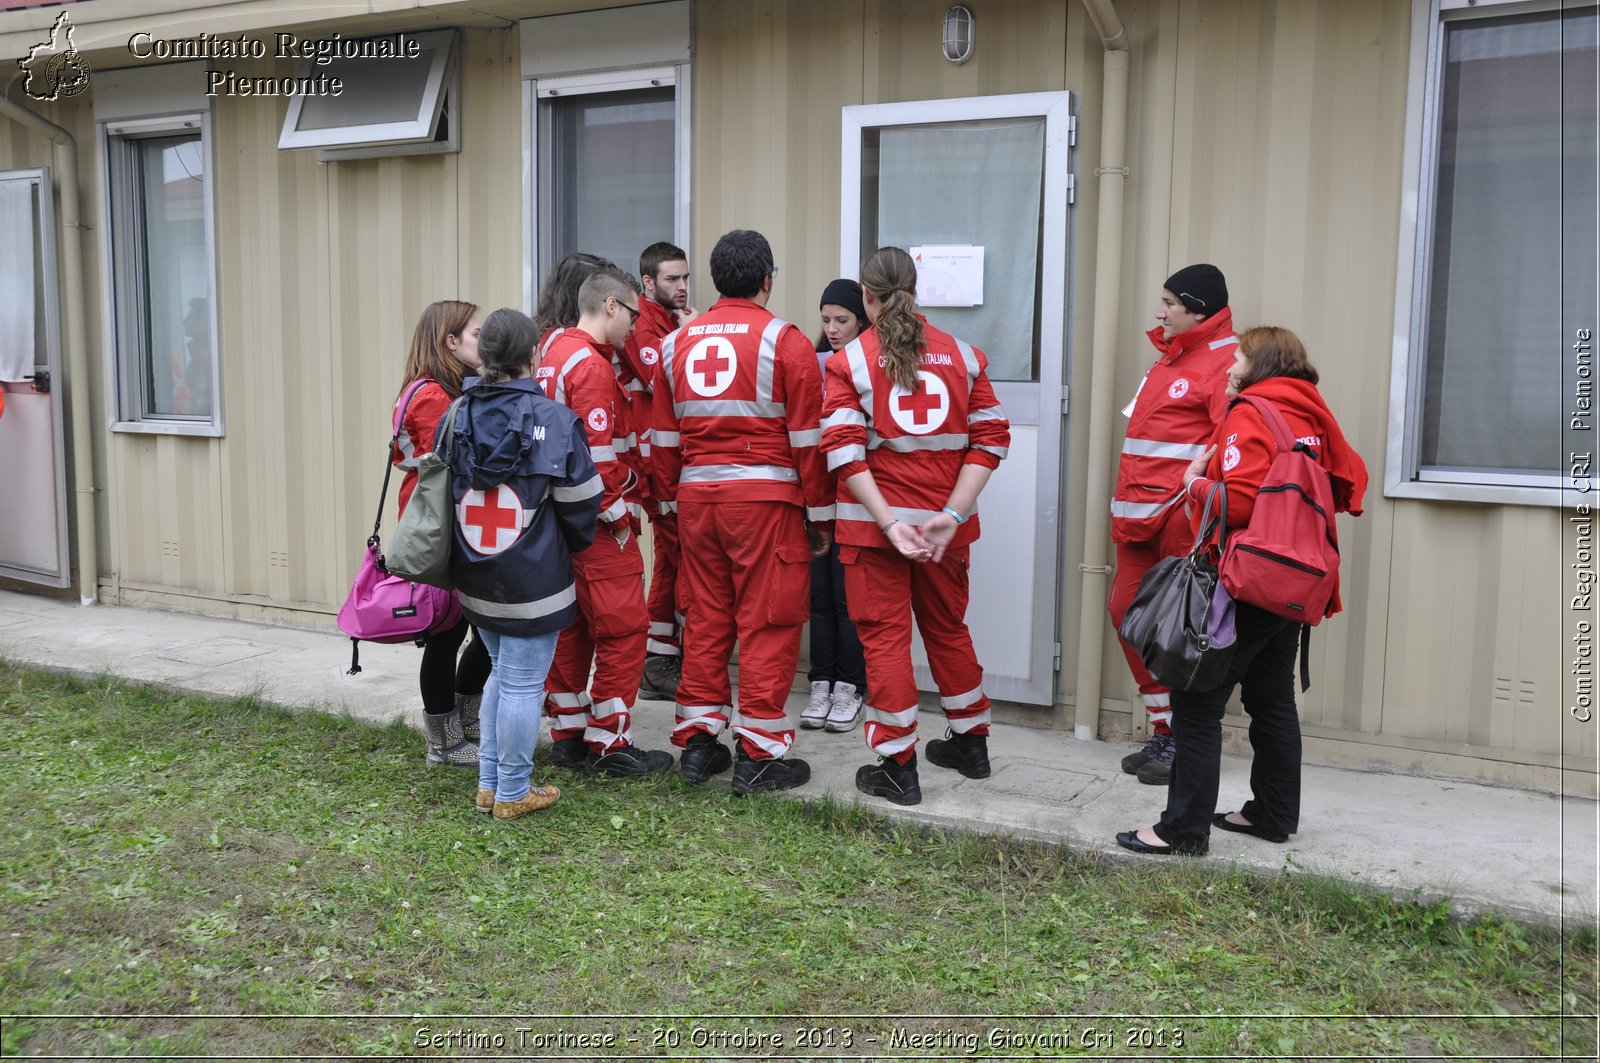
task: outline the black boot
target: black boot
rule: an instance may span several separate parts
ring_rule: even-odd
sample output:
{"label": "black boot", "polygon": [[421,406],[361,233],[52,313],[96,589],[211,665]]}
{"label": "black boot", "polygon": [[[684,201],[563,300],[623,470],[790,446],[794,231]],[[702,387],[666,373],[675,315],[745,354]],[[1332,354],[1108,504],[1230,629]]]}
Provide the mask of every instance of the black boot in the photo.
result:
{"label": "black boot", "polygon": [[926,748],[926,759],[937,766],[954,769],[969,778],[981,779],[989,777],[991,770],[987,749],[986,736],[948,732],[945,738],[928,741]]}
{"label": "black boot", "polygon": [[917,770],[917,761],[915,753],[904,766],[888,757],[882,757],[878,764],[862,766],[856,774],[856,785],[858,790],[869,795],[884,797],[894,803],[905,806],[915,805],[921,802],[922,798]]}

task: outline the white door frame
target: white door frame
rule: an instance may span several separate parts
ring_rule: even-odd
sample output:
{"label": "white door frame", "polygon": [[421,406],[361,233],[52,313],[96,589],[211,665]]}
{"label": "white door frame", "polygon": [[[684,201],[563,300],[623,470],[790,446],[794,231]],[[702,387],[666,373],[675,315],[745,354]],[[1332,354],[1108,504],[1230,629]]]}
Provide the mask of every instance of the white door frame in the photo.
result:
{"label": "white door frame", "polygon": [[[1013,426],[1036,426],[1038,433],[1033,508],[1036,525],[1030,569],[1022,574],[1034,589],[1029,630],[1029,673],[1027,678],[986,674],[985,687],[990,696],[1025,704],[1053,706],[1059,657],[1058,620],[1061,473],[1065,459],[1066,302],[1069,244],[1068,211],[1071,135],[1071,93],[1063,91],[849,106],[842,109],[840,276],[856,278],[860,265],[862,130],[874,128],[1041,116],[1045,121],[1040,292],[1040,361],[1038,382],[994,381],[995,390]],[[968,615],[981,661],[986,624],[983,615]],[[981,559],[984,539],[974,549],[979,580],[997,578]],[[1018,577],[1015,561],[1002,563],[1006,581]],[[931,689],[931,678],[924,665],[918,664],[919,683]]]}
{"label": "white door frame", "polygon": [[[41,254],[39,265],[42,282],[43,319],[35,323],[44,333],[44,364],[34,363],[36,370],[43,367],[49,378],[50,447],[47,478],[54,484],[55,555],[57,560],[56,568],[25,566],[0,560],[0,575],[37,585],[61,588],[71,585],[71,559],[68,549],[68,522],[63,400],[65,380],[62,367],[58,296],[53,182],[50,167],[0,171],[0,181],[29,181],[36,189],[38,208],[34,215],[35,234]],[[44,515],[18,504],[7,520],[35,521]],[[10,428],[17,429],[25,413],[15,396],[3,419],[14,421]],[[39,462],[43,456],[25,451],[9,458],[19,464]],[[74,386],[85,387],[87,382],[74,380]]]}

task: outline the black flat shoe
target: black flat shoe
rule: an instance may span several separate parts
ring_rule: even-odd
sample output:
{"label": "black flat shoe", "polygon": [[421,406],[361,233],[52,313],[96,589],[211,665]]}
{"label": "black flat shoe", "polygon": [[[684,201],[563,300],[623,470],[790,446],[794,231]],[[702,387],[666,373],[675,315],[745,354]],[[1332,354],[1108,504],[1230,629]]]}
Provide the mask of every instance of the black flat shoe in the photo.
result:
{"label": "black flat shoe", "polygon": [[1208,846],[1190,846],[1176,847],[1169,845],[1152,845],[1141,840],[1136,830],[1117,833],[1115,840],[1121,847],[1137,853],[1152,855],[1206,855]]}
{"label": "black flat shoe", "polygon": [[1288,834],[1274,831],[1270,831],[1253,824],[1242,824],[1229,821],[1226,817],[1231,813],[1216,813],[1213,818],[1213,826],[1226,831],[1254,836],[1273,843],[1285,843],[1288,839]]}

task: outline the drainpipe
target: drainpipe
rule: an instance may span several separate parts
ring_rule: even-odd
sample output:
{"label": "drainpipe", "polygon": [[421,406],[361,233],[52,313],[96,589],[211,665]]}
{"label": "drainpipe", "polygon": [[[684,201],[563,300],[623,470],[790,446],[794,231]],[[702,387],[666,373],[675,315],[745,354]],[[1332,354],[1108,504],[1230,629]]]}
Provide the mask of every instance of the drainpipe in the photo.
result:
{"label": "drainpipe", "polygon": [[74,455],[73,479],[76,495],[76,538],[81,604],[88,606],[96,602],[98,565],[87,343],[81,243],[83,227],[79,217],[78,154],[75,138],[65,129],[45,119],[5,96],[0,94],[0,113],[52,141],[55,171],[60,194],[59,228],[67,345],[69,415]]}
{"label": "drainpipe", "polygon": [[1127,34],[1111,0],[1084,0],[1084,6],[1104,46],[1100,165],[1097,169],[1099,201],[1094,273],[1097,279],[1093,319],[1089,414],[1088,473],[1084,511],[1083,583],[1080,605],[1075,735],[1082,742],[1097,738],[1102,684],[1102,664],[1110,567],[1108,561],[1111,443],[1114,432],[1113,390],[1122,269],[1124,189],[1128,171],[1125,158],[1129,56]]}

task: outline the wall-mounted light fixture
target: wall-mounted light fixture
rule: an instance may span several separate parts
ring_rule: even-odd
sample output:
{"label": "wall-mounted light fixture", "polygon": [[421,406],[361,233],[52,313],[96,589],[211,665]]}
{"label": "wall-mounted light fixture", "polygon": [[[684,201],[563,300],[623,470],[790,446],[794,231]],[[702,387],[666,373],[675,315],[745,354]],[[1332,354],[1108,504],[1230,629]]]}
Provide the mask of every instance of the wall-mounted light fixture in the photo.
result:
{"label": "wall-mounted light fixture", "polygon": [[974,45],[974,19],[971,10],[962,4],[951,5],[946,13],[943,24],[943,54],[946,59],[957,64],[965,63],[972,56]]}

